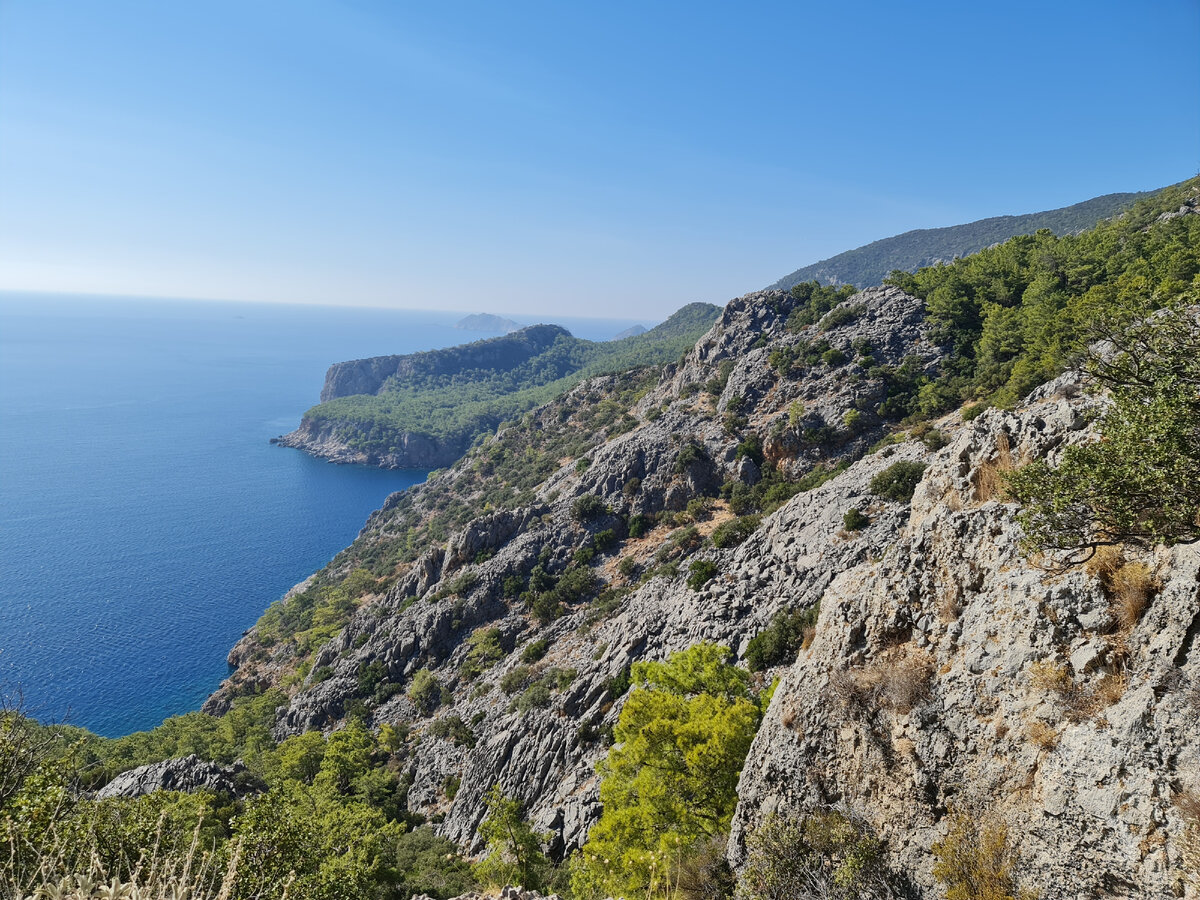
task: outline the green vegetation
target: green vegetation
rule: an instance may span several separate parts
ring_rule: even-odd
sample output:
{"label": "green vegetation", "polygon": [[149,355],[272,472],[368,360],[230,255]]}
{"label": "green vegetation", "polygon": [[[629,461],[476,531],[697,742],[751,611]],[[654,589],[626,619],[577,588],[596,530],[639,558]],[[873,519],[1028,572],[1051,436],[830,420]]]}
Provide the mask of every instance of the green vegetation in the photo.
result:
{"label": "green vegetation", "polygon": [[477,869],[482,880],[496,886],[519,885],[531,890],[539,890],[547,887],[547,879],[552,867],[542,849],[542,844],[549,839],[549,835],[540,835],[534,832],[525,820],[519,802],[504,795],[497,784],[487,798],[488,813],[479,828],[479,834],[487,842],[488,854]]}
{"label": "green vegetation", "polygon": [[718,575],[719,569],[714,561],[706,559],[694,560],[690,565],[689,570],[688,585],[691,590],[698,591],[706,584]]}
{"label": "green vegetation", "polygon": [[1124,210],[1145,194],[1126,193],[1106,195],[1061,209],[1023,215],[994,217],[956,226],[916,230],[880,240],[800,269],[781,279],[770,287],[786,290],[801,282],[813,282],[847,284],[863,288],[883,283],[886,276],[895,270],[912,271],[935,260],[949,260],[969,255],[1016,236],[1047,229],[1058,235],[1072,234],[1092,227],[1099,222]]}
{"label": "green vegetation", "polygon": [[[453,845],[418,825],[405,811],[404,788],[391,769],[396,755],[407,749],[391,728],[376,738],[354,719],[327,738],[312,732],[275,744],[270,738],[272,704],[241,702],[234,723],[197,714],[173,719],[153,731],[110,741],[71,728],[41,726],[11,710],[0,712],[0,894],[22,896],[41,886],[53,886],[76,874],[141,887],[156,897],[176,896],[186,886],[189,896],[269,900],[346,900],[365,897],[406,897],[418,889],[444,899],[475,887],[471,868]],[[243,758],[267,791],[236,801],[208,794],[186,795],[163,791],[134,799],[94,800],[78,794],[77,785],[135,762],[181,755],[180,748],[202,748],[205,755]]]}
{"label": "green vegetation", "polygon": [[738,776],[761,717],[760,707],[749,695],[747,673],[729,664],[730,650],[709,644],[701,644],[671,656],[666,663],[638,662],[631,669],[635,687],[626,700],[614,732],[614,747],[600,766],[603,811],[573,869],[571,883],[577,897],[650,895],[672,885],[683,861],[701,850],[710,839],[726,832],[733,813]]}
{"label": "green vegetation", "polygon": [[1200,179],[1192,179],[1134,203],[1124,214],[1084,233],[1057,237],[1047,230],[1016,238],[945,265],[922,269],[914,274],[895,272],[889,280],[925,300],[934,339],[950,348],[951,356],[937,380],[921,385],[908,413],[928,416],[954,407],[966,400],[987,399],[995,405],[1011,406],[1035,386],[1052,378],[1076,358],[1093,335],[1097,324],[1122,311],[1164,306],[1187,293],[1200,269],[1200,217],[1192,215],[1161,216],[1177,209],[1200,188]]}
{"label": "green vegetation", "polygon": [[857,508],[850,508],[845,514],[843,518],[843,525],[846,531],[851,532],[862,530],[870,525],[870,518]]}
{"label": "green vegetation", "polygon": [[869,484],[869,490],[878,496],[898,502],[906,503],[910,501],[926,467],[924,463],[913,461],[899,461],[874,475]]}
{"label": "green vegetation", "polygon": [[[333,429],[350,448],[377,457],[398,451],[404,433],[422,434],[444,445],[464,451],[476,435],[496,428],[500,423],[560,395],[588,377],[675,361],[712,325],[721,310],[712,304],[694,303],[680,309],[665,322],[643,334],[608,342],[592,342],[561,333],[547,350],[492,368],[470,367],[467,355],[461,361],[418,365],[402,379],[392,378],[383,383],[378,393],[338,397],[309,409],[304,418],[310,426]],[[466,353],[467,347],[414,355],[439,359],[449,352]],[[495,341],[516,341],[521,337],[520,332]]]}
{"label": "green vegetation", "polygon": [[891,888],[900,886],[900,880],[885,868],[882,842],[873,836],[865,825],[852,820],[842,813],[833,810],[817,812],[803,818],[789,820],[771,814],[748,836],[746,864],[739,876],[735,900],[781,900],[785,898],[820,897],[860,900],[907,895]]}
{"label": "green vegetation", "polygon": [[735,547],[741,544],[756,530],[761,522],[761,516],[754,514],[739,517],[723,523],[715,528],[710,536],[714,546],[720,549],[725,549]]}
{"label": "green vegetation", "polygon": [[792,663],[803,645],[807,633],[814,629],[819,615],[819,605],[792,611],[780,610],[766,627],[748,643],[745,658],[751,672],[759,672],[774,666]]}
{"label": "green vegetation", "polygon": [[1144,547],[1200,541],[1200,342],[1195,313],[1183,304],[1193,301],[1194,293],[1157,312],[1149,305],[1121,310],[1121,316],[1104,320],[1107,351],[1092,358],[1090,369],[1097,382],[1111,389],[1112,403],[1099,424],[1099,441],[1068,447],[1055,467],[1040,459],[1008,475],[1006,484],[1012,496],[1025,505],[1021,518],[1029,543],[1041,550],[1070,551],[1069,559],[1091,556],[1098,547],[1126,544]]}

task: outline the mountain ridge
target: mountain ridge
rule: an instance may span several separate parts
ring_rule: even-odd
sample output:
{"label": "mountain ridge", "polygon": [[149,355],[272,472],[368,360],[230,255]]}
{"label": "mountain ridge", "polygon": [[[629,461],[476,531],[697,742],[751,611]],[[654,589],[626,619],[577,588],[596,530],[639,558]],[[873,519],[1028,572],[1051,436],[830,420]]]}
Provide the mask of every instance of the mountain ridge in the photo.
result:
{"label": "mountain ridge", "polygon": [[769,289],[786,290],[801,282],[814,281],[830,285],[851,284],[861,288],[881,284],[893,270],[909,271],[968,255],[1013,237],[1046,228],[1058,235],[1078,232],[1121,212],[1138,200],[1155,193],[1151,191],[1107,194],[1064,207],[1036,213],[990,217],[959,225],[924,229],[915,229],[875,241],[798,269],[769,285]]}

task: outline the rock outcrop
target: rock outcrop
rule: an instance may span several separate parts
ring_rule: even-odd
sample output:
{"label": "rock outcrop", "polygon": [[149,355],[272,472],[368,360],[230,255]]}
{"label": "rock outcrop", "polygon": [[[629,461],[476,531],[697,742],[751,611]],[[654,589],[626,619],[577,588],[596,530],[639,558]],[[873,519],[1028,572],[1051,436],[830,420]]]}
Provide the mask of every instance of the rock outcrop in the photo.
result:
{"label": "rock outcrop", "polygon": [[1049,455],[1081,434],[1080,403],[1053,394],[1074,392],[1069,376],[1039,392],[1029,407],[1013,413],[989,411],[962,429],[952,444],[934,456],[912,502],[912,515],[876,560],[841,571],[824,592],[815,640],[783,677],[743,771],[731,845],[738,861],[742,838],[769,814],[792,816],[828,806],[840,807],[871,824],[888,843],[893,865],[933,890],[931,846],[952,828],[954,811],[974,817],[995,834],[1007,832],[1022,883],[1043,899],[1178,896],[1182,823],[1172,801],[1193,785],[1200,765],[1200,659],[1193,658],[1200,625],[1200,558],[1194,548],[1182,547],[1144,559],[1154,597],[1138,621],[1125,622],[1102,578],[1083,569],[1054,574],[1030,564],[1014,513],[995,493],[995,472],[1020,461]]}
{"label": "rock outcrop", "polygon": [[239,797],[266,789],[246,769],[239,761],[228,767],[202,760],[193,755],[142,766],[119,774],[97,792],[97,799],[121,797],[134,798],[161,790],[191,793],[205,791]]}

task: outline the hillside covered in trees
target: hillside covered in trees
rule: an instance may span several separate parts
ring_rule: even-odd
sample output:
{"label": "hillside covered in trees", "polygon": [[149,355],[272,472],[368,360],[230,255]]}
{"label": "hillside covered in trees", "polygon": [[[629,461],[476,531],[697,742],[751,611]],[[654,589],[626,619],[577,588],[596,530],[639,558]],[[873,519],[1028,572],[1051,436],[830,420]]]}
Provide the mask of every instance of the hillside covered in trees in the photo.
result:
{"label": "hillside covered in trees", "polygon": [[1101,221],[1123,211],[1146,193],[1116,193],[1102,196],[1063,208],[1035,213],[992,217],[956,226],[914,230],[879,240],[799,269],[773,283],[769,288],[788,290],[797,284],[812,281],[830,285],[850,284],[860,288],[881,284],[893,270],[911,271],[968,255],[1019,235],[1032,234],[1044,228],[1057,235],[1074,234],[1091,228]]}
{"label": "hillside covered in trees", "polygon": [[[515,413],[423,485],[388,499],[349,548],[270,608],[230,654],[236,670],[200,711],[116,741],[0,713],[0,892],[81,898],[116,897],[113,878],[159,900],[184,884],[201,898],[452,898],[478,885],[521,884],[577,898],[1017,898],[1183,896],[1200,890],[1200,783],[1188,765],[1200,756],[1200,562],[1193,547],[1200,508],[1200,358],[1193,307],[1200,302],[1200,178],[1140,200],[1123,214],[1077,236],[1038,232],[862,292],[812,283],[735,298],[681,358],[576,379],[547,400]],[[117,773],[191,754],[229,768],[190,794],[148,769],[114,782]]]}
{"label": "hillside covered in trees", "polygon": [[556,397],[588,376],[625,370],[635,366],[661,364],[677,360],[714,321],[720,310],[711,304],[694,303],[684,307],[650,331],[607,342],[594,342],[574,337],[561,326],[533,325],[502,337],[449,348],[397,357],[382,357],[337,364],[330,368],[320,403],[306,412],[299,428],[278,442],[342,462],[355,462],[396,467],[433,467],[449,465],[463,454],[477,436],[496,427],[502,421]]}

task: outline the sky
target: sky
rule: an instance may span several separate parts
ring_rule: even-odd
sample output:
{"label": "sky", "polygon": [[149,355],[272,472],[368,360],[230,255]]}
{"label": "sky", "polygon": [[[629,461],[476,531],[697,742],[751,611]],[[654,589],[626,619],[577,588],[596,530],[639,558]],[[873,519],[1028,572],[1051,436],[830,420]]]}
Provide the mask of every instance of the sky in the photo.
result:
{"label": "sky", "polygon": [[819,259],[906,230],[1055,208],[1110,192],[1154,189],[1200,172],[1200,0],[966,3],[812,2],[384,2],[380,0],[205,0],[199,3],[123,0],[0,0],[0,289],[545,314],[662,318],[689,301],[725,302]]}

